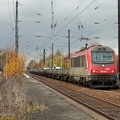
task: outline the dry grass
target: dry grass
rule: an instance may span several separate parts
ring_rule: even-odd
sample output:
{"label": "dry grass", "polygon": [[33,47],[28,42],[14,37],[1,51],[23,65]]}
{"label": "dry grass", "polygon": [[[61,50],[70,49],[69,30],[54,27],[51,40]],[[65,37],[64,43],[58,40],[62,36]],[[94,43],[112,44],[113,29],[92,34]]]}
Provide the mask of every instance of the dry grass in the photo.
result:
{"label": "dry grass", "polygon": [[14,76],[13,78],[9,79],[5,79],[0,81],[0,116],[4,117],[3,115],[5,114],[7,116],[12,116],[16,119],[14,120],[22,120],[24,119],[25,109],[25,96],[22,89],[22,82],[21,78],[17,77]]}
{"label": "dry grass", "polygon": [[35,102],[29,101],[27,105],[27,112],[34,111],[44,111],[48,110],[48,107],[46,105],[46,101],[45,103],[44,99],[40,105],[36,100]]}

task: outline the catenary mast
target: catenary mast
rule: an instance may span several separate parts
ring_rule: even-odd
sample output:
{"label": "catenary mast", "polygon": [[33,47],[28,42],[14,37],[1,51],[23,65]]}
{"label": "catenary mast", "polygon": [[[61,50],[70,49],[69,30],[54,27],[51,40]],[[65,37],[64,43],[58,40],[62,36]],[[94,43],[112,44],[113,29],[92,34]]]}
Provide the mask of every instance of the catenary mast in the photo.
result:
{"label": "catenary mast", "polygon": [[118,0],[118,74],[119,72],[118,80],[120,80],[120,0]]}
{"label": "catenary mast", "polygon": [[[51,0],[51,6],[52,18],[51,25],[52,33],[52,37],[54,37],[54,30],[55,26],[54,21],[54,17],[53,4],[53,0]],[[52,45],[52,69],[54,67],[53,62],[54,61],[53,58],[54,60],[53,53],[53,42]]]}
{"label": "catenary mast", "polygon": [[16,0],[16,14],[15,27],[15,52],[18,53],[18,0]]}

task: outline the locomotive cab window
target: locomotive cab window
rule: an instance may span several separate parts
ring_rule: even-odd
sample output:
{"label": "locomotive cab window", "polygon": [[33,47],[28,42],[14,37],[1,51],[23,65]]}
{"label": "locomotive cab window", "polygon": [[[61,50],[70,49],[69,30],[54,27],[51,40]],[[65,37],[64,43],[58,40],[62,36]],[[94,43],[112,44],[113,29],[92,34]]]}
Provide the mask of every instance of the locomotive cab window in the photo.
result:
{"label": "locomotive cab window", "polygon": [[109,51],[111,52],[92,52],[92,62],[96,63],[100,62],[105,63],[113,63],[114,61],[114,59],[113,52]]}
{"label": "locomotive cab window", "polygon": [[113,52],[105,52],[107,53],[103,53],[103,60],[108,61],[113,61]]}

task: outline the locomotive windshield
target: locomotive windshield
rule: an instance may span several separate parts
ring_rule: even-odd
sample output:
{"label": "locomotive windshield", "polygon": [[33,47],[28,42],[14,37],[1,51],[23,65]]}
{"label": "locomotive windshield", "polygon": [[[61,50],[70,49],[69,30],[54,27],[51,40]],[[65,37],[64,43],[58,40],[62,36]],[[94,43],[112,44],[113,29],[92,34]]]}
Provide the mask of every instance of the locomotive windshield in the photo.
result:
{"label": "locomotive windshield", "polygon": [[92,52],[92,62],[95,63],[113,63],[114,61],[113,52]]}

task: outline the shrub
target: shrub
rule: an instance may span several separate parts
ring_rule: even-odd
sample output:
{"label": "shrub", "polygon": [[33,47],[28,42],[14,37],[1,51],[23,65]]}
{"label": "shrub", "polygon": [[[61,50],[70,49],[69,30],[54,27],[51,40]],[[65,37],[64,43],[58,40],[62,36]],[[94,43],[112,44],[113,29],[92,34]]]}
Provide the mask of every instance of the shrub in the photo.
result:
{"label": "shrub", "polygon": [[6,63],[4,67],[4,77],[9,78],[9,77],[13,77],[14,75],[22,77],[25,71],[26,62],[24,54],[20,55],[15,52],[14,50],[10,49],[8,51],[7,49],[6,58]]}

